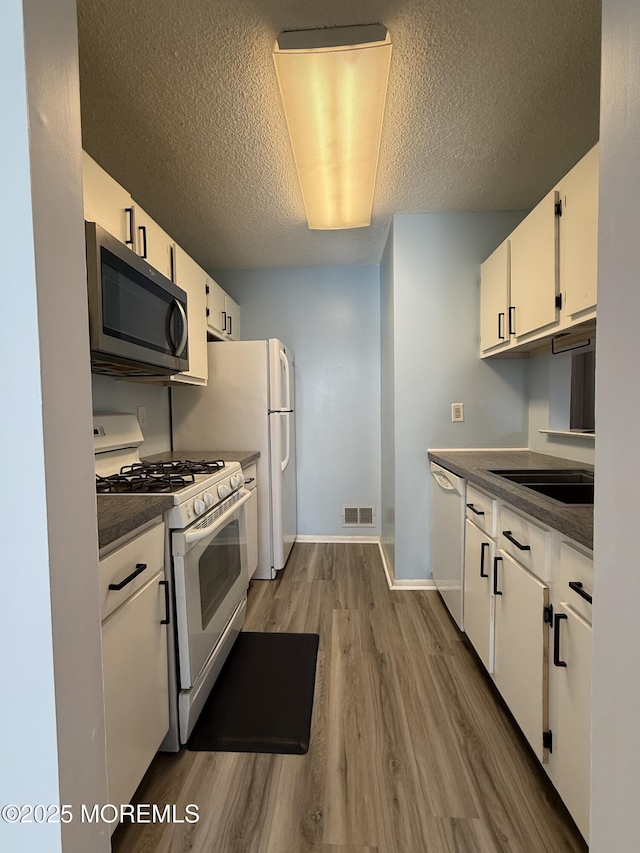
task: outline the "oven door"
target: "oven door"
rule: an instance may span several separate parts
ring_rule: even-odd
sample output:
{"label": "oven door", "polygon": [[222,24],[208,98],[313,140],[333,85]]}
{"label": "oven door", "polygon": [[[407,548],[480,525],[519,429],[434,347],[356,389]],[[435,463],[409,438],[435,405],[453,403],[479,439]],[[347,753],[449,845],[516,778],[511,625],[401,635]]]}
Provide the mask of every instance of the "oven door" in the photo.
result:
{"label": "oven door", "polygon": [[193,686],[215,648],[232,616],[246,592],[248,584],[246,526],[244,505],[251,496],[249,491],[242,489],[183,531],[174,531],[172,535],[172,548],[175,590],[180,690],[187,690]]}

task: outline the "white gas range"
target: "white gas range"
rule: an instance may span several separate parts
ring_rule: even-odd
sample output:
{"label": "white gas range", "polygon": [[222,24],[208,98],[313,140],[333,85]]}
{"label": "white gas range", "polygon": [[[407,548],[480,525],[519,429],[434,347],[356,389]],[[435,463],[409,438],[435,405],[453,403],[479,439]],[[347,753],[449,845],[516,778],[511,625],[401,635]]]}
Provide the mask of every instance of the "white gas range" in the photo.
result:
{"label": "white gas range", "polygon": [[167,530],[165,558],[170,588],[170,612],[174,627],[174,642],[169,643],[170,730],[162,748],[175,751],[187,740],[228,654],[243,625],[248,579],[244,505],[251,495],[244,487],[244,476],[239,462],[224,463],[220,460],[182,460],[166,462],[141,462],[139,453],[143,438],[136,415],[94,415],[94,439],[96,487],[99,494],[120,495],[124,501],[132,494],[171,494],[174,505],[164,515]]}

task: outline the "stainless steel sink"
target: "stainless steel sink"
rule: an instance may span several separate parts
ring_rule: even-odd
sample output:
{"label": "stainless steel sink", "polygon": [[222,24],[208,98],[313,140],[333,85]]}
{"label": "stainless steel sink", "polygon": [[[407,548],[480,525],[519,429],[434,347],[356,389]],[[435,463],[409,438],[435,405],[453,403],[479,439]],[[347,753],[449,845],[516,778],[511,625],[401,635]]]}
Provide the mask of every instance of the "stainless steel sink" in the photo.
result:
{"label": "stainless steel sink", "polygon": [[541,470],[523,469],[515,470],[494,470],[490,472],[548,497],[563,504],[578,505],[593,505],[594,499],[594,472],[581,469],[545,469]]}

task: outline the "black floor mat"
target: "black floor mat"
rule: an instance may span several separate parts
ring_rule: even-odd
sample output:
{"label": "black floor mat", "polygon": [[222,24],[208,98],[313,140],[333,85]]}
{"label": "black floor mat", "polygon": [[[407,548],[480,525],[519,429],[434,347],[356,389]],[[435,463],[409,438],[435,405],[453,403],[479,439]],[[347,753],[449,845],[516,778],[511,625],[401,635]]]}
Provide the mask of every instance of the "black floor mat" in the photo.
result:
{"label": "black floor mat", "polygon": [[188,742],[187,749],[194,751],[219,751],[300,754],[307,753],[309,745],[319,634],[242,632],[234,645]]}

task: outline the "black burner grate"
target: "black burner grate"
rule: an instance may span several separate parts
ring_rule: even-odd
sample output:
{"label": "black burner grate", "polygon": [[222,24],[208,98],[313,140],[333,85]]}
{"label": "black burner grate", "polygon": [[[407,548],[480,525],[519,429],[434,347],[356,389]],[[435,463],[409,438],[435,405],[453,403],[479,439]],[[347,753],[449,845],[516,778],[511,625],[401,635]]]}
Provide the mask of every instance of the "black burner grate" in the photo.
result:
{"label": "black burner grate", "polygon": [[155,462],[141,462],[122,467],[120,473],[103,477],[96,475],[96,489],[98,493],[170,493],[178,491],[195,482],[195,474],[212,474],[224,468],[225,464],[223,460],[207,461],[185,461]]}

